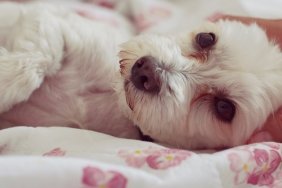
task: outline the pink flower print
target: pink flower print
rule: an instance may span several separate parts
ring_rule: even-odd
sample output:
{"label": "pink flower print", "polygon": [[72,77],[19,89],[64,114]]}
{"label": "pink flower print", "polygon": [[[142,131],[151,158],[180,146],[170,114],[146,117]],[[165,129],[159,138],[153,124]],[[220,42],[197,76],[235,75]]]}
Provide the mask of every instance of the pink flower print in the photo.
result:
{"label": "pink flower print", "polygon": [[130,166],[137,167],[139,168],[146,164],[151,168],[156,169],[166,169],[170,167],[179,165],[185,159],[193,153],[187,151],[181,150],[171,149],[155,148],[149,147],[149,148],[141,150],[140,149],[128,151],[124,150],[119,151],[118,155],[125,159],[126,163]]}
{"label": "pink flower print", "polygon": [[86,188],[125,188],[127,183],[127,179],[120,173],[115,171],[104,171],[100,169],[95,167],[88,166],[84,168],[83,171],[82,183],[88,187]]}
{"label": "pink flower print", "polygon": [[[273,174],[279,166],[281,162],[281,157],[277,151],[273,150],[268,151],[264,149],[254,149],[254,152],[243,150],[240,152],[241,157],[236,153],[231,153],[228,157],[231,162],[231,166],[230,167],[232,171],[236,173],[235,178],[235,183],[238,184],[246,183],[249,184],[262,186],[267,185],[273,185],[274,181]],[[242,156],[242,151],[246,154],[246,155]]]}
{"label": "pink flower print", "polygon": [[61,150],[61,148],[56,148],[52,150],[43,154],[43,156],[64,156],[66,152],[66,151]]}
{"label": "pink flower print", "polygon": [[273,184],[274,180],[272,173],[277,169],[281,162],[281,157],[278,152],[274,150],[270,150],[269,153],[266,150],[262,149],[255,149],[254,152],[254,158],[256,162],[257,166],[254,170],[250,175],[247,182],[250,184],[257,185],[261,185],[259,186],[265,185],[269,185]]}
{"label": "pink flower print", "polygon": [[150,155],[146,158],[146,161],[149,166],[150,167],[154,169],[166,169],[170,167],[176,166],[178,165],[189,156],[191,155],[191,153],[187,151],[182,150],[168,149],[164,149],[157,151]]}
{"label": "pink flower print", "polygon": [[274,178],[275,180],[272,186],[268,186],[271,188],[281,188],[282,186],[282,171],[281,167],[277,169],[276,173]]}
{"label": "pink flower print", "polygon": [[280,149],[280,143],[270,142],[267,142],[263,143],[263,144],[273,149],[278,150]]}
{"label": "pink flower print", "polygon": [[119,151],[118,155],[123,158],[125,159],[126,163],[130,166],[139,168],[143,166],[145,164],[147,155],[148,155],[148,150],[146,150],[136,149],[131,151],[123,150]]}
{"label": "pink flower print", "polygon": [[234,173],[235,171],[235,176],[234,180],[236,184],[240,184],[246,182],[249,176],[253,170],[255,165],[250,151],[244,150],[240,150],[241,157],[238,153],[232,153],[228,155],[228,158],[230,162],[231,160],[230,168]]}

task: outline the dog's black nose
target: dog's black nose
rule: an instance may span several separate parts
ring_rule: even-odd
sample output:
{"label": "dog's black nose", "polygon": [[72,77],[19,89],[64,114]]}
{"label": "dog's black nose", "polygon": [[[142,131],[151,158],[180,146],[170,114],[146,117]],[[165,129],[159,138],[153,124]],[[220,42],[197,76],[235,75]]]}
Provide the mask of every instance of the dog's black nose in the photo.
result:
{"label": "dog's black nose", "polygon": [[136,88],[144,91],[152,93],[156,93],[159,92],[160,88],[160,77],[156,70],[157,66],[157,61],[154,57],[150,56],[144,56],[137,60],[131,70],[131,79],[133,83]]}
{"label": "dog's black nose", "polygon": [[208,48],[214,45],[216,41],[216,38],[214,33],[199,33],[197,34],[195,39],[197,44],[203,49]]}

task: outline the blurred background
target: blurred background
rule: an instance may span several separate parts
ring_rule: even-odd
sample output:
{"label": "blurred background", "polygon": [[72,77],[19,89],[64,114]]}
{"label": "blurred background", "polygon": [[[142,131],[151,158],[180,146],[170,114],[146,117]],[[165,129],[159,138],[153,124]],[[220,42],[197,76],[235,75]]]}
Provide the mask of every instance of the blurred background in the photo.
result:
{"label": "blurred background", "polygon": [[[167,33],[179,31],[199,24],[204,21],[209,17],[218,13],[265,18],[282,18],[282,0],[32,0],[37,1],[60,4],[67,6],[76,7],[80,14],[89,18],[102,18],[114,23],[120,22],[122,18],[129,21],[135,29],[137,33],[144,32],[150,32]],[[24,3],[30,2],[30,0],[10,0],[15,2]]]}

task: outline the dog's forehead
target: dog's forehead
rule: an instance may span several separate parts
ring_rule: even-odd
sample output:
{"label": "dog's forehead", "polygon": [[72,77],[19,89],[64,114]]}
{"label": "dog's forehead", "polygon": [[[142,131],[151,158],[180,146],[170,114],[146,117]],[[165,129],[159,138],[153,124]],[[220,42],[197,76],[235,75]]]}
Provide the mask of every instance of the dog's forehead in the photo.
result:
{"label": "dog's forehead", "polygon": [[[260,87],[259,76],[258,72],[263,72],[267,67],[266,62],[270,61],[268,53],[273,49],[273,45],[269,41],[264,31],[256,25],[243,25],[242,23],[236,22],[223,21],[215,24],[206,24],[189,34],[190,38],[190,43],[188,40],[184,41],[182,36],[178,42],[184,51],[189,54],[189,53],[193,52],[193,42],[195,42],[193,36],[201,32],[212,32],[217,36],[217,41],[214,47],[208,51],[208,56],[205,63],[197,63],[196,66],[192,67],[192,71],[187,71],[187,78],[194,77],[188,81],[188,85],[194,84],[202,89],[202,85],[209,85],[212,87],[216,88],[215,91],[224,91],[232,98],[238,99],[243,97],[252,95],[252,88]],[[198,82],[192,82],[194,78]],[[197,74],[189,74],[192,72]]]}
{"label": "dog's forehead", "polygon": [[197,30],[196,31],[214,32],[216,36],[217,41],[213,49],[209,53],[208,62],[207,64],[214,66],[208,68],[212,69],[216,68],[226,72],[231,72],[233,71],[249,73],[255,73],[262,72],[269,68],[269,64],[274,60],[277,55],[279,50],[275,46],[268,38],[265,32],[259,27],[256,24],[246,25],[238,22],[222,21],[212,25],[212,27],[204,27]]}

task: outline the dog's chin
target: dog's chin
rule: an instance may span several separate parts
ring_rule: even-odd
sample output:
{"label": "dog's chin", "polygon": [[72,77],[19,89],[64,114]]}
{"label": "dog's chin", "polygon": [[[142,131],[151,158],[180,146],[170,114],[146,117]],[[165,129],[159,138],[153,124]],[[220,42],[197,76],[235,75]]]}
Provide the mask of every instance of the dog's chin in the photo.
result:
{"label": "dog's chin", "polygon": [[[141,140],[150,142],[157,141],[149,134],[148,133],[149,131],[143,129],[146,129],[146,126],[141,126],[143,125],[140,121],[140,119],[134,110],[136,106],[135,96],[136,98],[139,92],[137,88],[135,88],[130,80],[123,79],[122,86],[122,90],[119,97],[120,103],[121,108],[126,116],[133,122],[134,126],[135,126],[139,129],[140,135]],[[136,95],[133,94],[135,93]]]}
{"label": "dog's chin", "polygon": [[129,91],[129,86],[131,83],[131,81],[124,81],[124,93],[127,107],[129,108],[131,112],[133,112],[135,104],[134,101],[134,95],[133,97]]}
{"label": "dog's chin", "polygon": [[[133,98],[126,90],[127,89],[122,89],[124,90],[120,93],[124,93],[119,97],[119,101],[123,101],[124,102],[120,102],[120,106],[125,116],[132,121],[134,126],[138,129],[139,133],[139,139],[143,141],[150,142],[155,142],[155,140],[149,135],[144,133],[139,126],[139,122],[137,122],[134,118],[134,111],[133,113],[134,106],[132,106],[135,104],[129,101],[133,101],[130,99]],[[125,83],[124,85],[126,85]]]}

